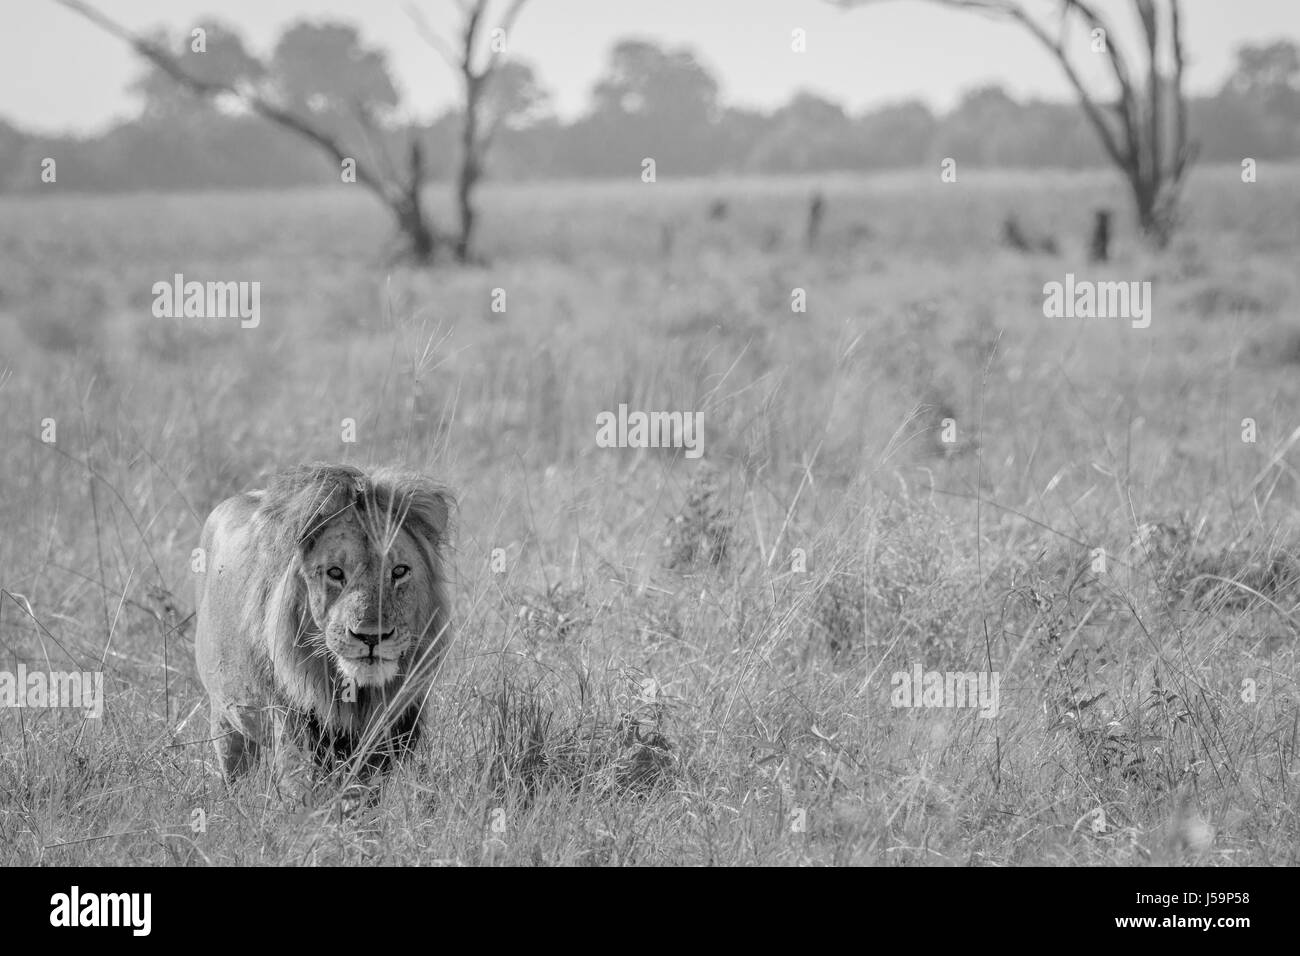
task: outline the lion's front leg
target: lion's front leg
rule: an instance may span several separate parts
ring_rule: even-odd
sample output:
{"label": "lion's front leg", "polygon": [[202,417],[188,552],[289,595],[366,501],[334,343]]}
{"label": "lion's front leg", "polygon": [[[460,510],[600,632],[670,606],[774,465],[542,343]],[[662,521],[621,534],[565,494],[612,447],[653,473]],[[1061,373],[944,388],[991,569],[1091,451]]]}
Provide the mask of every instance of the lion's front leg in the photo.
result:
{"label": "lion's front leg", "polygon": [[268,739],[267,721],[263,712],[259,708],[234,706],[214,698],[211,704],[210,715],[210,734],[217,757],[220,771],[227,782],[232,782],[250,771],[256,765]]}
{"label": "lion's front leg", "polygon": [[276,786],[282,797],[301,803],[310,803],[314,792],[317,767],[314,759],[309,722],[302,715],[284,708],[276,708],[274,716],[274,741],[272,765]]}
{"label": "lion's front leg", "polygon": [[224,713],[214,706],[212,712],[210,723],[210,734],[216,754],[220,771],[227,782],[231,782],[249,771],[256,762],[259,754],[259,747],[257,741],[250,738]]}
{"label": "lion's front leg", "polygon": [[320,805],[319,810],[345,820],[375,806],[379,798],[378,787],[366,782],[369,775],[364,762],[358,767],[351,759],[350,737],[324,731],[318,721],[309,715],[293,711],[277,712],[277,740],[275,762],[277,785],[282,797],[304,806]]}

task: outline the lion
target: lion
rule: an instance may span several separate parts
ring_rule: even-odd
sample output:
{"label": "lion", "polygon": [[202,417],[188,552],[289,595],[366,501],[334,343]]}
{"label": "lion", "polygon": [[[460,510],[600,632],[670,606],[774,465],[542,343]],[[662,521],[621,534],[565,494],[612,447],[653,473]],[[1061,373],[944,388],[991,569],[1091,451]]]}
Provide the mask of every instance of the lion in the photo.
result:
{"label": "lion", "polygon": [[421,734],[424,707],[451,638],[448,587],[441,559],[453,500],[448,491],[421,475],[388,468],[367,473],[350,466],[313,463],[275,475],[265,489],[233,496],[213,508],[200,537],[206,566],[197,583],[195,654],[198,674],[210,700],[211,732],[222,773],[230,781],[247,771],[266,752],[280,774],[304,765],[315,775],[353,768],[359,777],[386,768],[415,744]]}

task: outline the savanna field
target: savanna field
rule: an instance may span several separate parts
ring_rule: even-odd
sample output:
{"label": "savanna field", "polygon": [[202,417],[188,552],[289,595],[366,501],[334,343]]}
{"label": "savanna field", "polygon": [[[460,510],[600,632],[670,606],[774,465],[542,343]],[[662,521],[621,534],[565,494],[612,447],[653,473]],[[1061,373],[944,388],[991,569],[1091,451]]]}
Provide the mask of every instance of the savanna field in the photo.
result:
{"label": "savanna field", "polygon": [[[0,864],[450,864],[1295,865],[1300,862],[1300,528],[1296,519],[1300,433],[1300,169],[1264,165],[1250,186],[1235,167],[1202,167],[1190,178],[1183,227],[1162,254],[1137,242],[1120,182],[1109,173],[921,172],[873,177],[640,183],[491,185],[481,195],[483,265],[419,270],[392,261],[390,222],[357,187],[275,193],[0,198],[0,667],[105,672],[104,716],[93,721],[69,709],[0,709]],[[204,693],[194,676],[191,553],[209,508],[282,467],[309,460],[403,464],[442,478],[458,495],[453,550],[456,640],[433,701],[432,733],[371,808],[349,819],[327,793],[305,806],[279,800],[265,771],[228,788],[214,772]],[[703,412],[703,454],[596,447],[596,415],[619,407]],[[180,272],[188,279],[261,282],[261,321],[154,318],[151,286]],[[1076,277],[1153,283],[1153,320],[1044,318],[1043,283]],[[997,717],[966,708],[892,706],[893,673],[995,671],[1000,679]],[[1057,237],[1060,252],[1023,255],[999,245],[1000,222],[1013,212],[1028,231]],[[1097,206],[1117,211],[1113,262],[1088,266],[1085,241]],[[826,194],[826,220],[815,250],[804,243],[808,196]]]}

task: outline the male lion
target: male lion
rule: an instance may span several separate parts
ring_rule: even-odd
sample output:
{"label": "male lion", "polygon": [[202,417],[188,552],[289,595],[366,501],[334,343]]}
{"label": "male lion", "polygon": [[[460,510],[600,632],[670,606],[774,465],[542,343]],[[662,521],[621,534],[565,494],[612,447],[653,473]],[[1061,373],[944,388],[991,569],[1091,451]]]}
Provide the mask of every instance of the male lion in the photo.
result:
{"label": "male lion", "polygon": [[201,540],[207,566],[197,585],[196,664],[210,698],[212,734],[223,773],[229,780],[249,768],[264,748],[270,750],[281,773],[307,756],[316,770],[329,771],[349,765],[364,773],[382,768],[419,737],[423,706],[450,639],[448,594],[440,554],[447,532],[450,495],[423,476],[386,468],[367,474],[347,465],[313,464],[278,474],[265,490],[238,495],[218,504],[206,521]]}

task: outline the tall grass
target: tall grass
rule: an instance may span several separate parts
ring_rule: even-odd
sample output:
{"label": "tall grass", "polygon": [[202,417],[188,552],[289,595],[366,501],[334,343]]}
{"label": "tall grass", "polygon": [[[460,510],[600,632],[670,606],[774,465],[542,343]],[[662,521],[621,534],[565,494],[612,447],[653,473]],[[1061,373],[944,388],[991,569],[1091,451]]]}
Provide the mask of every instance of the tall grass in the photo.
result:
{"label": "tall grass", "polygon": [[[972,864],[1297,863],[1297,619],[1294,436],[1299,172],[1285,169],[1245,187],[1231,170],[1201,169],[1191,185],[1192,220],[1169,254],[1156,258],[1124,238],[1104,274],[1083,264],[1093,206],[1121,202],[1120,186],[1101,176],[965,174],[958,186],[927,175],[812,181],[505,187],[485,195],[486,266],[415,273],[385,267],[383,215],[347,191],[248,196],[5,199],[0,205],[0,446],[0,668],[103,669],[108,684],[102,720],[59,709],[0,710],[0,863]],[[208,508],[284,465],[319,459],[425,468],[457,489],[456,642],[435,695],[432,738],[385,785],[378,806],[348,817],[329,793],[307,806],[281,800],[264,772],[227,789],[213,774],[205,702],[192,670],[192,549]],[[1041,286],[1070,272],[1154,283],[1154,323],[1043,319]],[[149,287],[173,275],[262,282],[262,326],[151,317]],[[703,411],[705,458],[595,447],[595,415],[618,407]],[[999,713],[891,706],[891,676],[917,663],[927,670],[1000,673]],[[1013,206],[1027,224],[1061,237],[1061,255],[1023,259],[994,245],[999,222]],[[803,210],[815,184],[828,196],[821,248],[803,248]],[[707,218],[713,198],[728,199],[727,221]],[[808,312],[791,312],[792,289],[807,291]],[[1258,442],[1242,442],[1242,418],[1256,420]],[[506,290],[506,313],[491,312],[492,289]],[[357,442],[342,442],[342,419],[356,420]]]}

